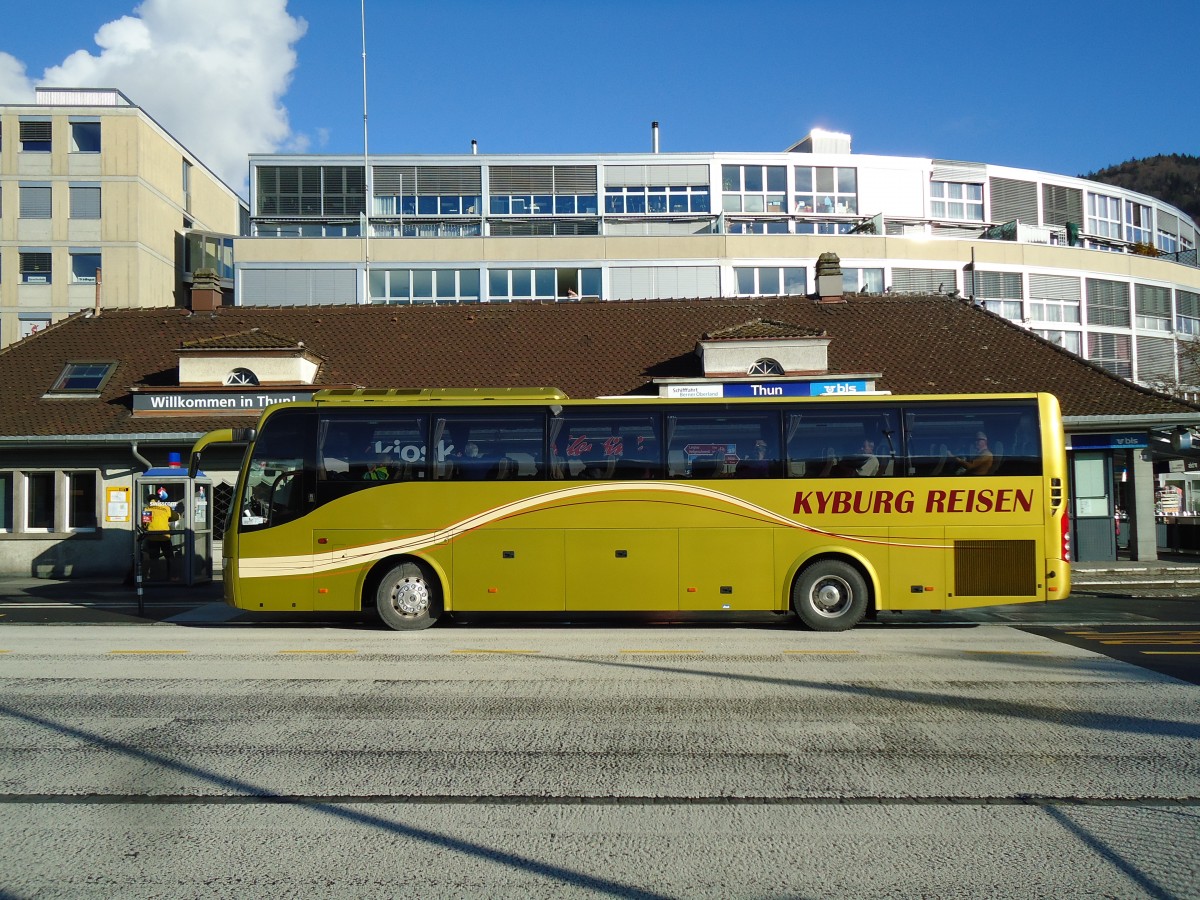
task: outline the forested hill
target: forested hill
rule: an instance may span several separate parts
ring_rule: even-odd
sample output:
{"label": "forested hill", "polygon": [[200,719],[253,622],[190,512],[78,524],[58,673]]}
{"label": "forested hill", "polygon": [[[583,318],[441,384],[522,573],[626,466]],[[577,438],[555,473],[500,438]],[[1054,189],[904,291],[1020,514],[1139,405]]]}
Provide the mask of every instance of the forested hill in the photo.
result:
{"label": "forested hill", "polygon": [[1175,206],[1184,211],[1194,220],[1200,220],[1200,157],[1182,154],[1170,154],[1132,160],[1084,175],[1084,178],[1114,185],[1152,196]]}

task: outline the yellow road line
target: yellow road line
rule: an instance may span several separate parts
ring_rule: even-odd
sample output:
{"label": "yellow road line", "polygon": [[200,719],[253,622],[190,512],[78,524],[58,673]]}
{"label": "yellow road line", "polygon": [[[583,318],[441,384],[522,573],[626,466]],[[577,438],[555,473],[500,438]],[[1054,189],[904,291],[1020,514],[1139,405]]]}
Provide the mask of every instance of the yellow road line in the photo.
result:
{"label": "yellow road line", "polygon": [[973,654],[996,655],[1045,655],[1048,651],[1027,651],[1005,650],[973,650],[969,649],[962,652]]}
{"label": "yellow road line", "polygon": [[189,653],[189,651],[184,649],[166,649],[162,650],[113,650],[109,652],[114,655],[180,655]]}
{"label": "yellow road line", "polygon": [[537,650],[511,649],[483,649],[469,648],[467,649],[455,649],[450,652],[457,654],[489,654],[512,655],[535,655],[541,652]]}
{"label": "yellow road line", "polygon": [[829,655],[842,654],[855,655],[860,651],[843,649],[835,650],[828,650],[818,649],[816,650],[784,650],[784,654],[797,655]]}
{"label": "yellow road line", "polygon": [[8,649],[2,649],[1,651],[0,649],[0,654],[4,654],[11,653],[12,651]]}
{"label": "yellow road line", "polygon": [[355,654],[359,651],[353,649],[320,648],[322,649],[286,649],[278,651],[278,654]]}

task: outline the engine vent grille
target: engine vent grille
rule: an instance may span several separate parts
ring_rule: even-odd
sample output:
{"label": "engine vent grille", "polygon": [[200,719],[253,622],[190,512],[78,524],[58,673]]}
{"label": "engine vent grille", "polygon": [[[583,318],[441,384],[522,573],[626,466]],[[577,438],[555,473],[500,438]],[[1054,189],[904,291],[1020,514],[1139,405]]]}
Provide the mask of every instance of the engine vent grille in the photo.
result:
{"label": "engine vent grille", "polygon": [[959,597],[986,596],[1036,596],[1038,592],[1036,540],[970,540],[954,542],[955,566],[955,595]]}

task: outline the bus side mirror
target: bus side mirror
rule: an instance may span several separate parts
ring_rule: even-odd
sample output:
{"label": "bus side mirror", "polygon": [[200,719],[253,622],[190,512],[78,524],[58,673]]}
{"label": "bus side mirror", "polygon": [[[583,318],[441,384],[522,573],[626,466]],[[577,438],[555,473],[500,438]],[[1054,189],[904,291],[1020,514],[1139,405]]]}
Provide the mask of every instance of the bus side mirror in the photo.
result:
{"label": "bus side mirror", "polygon": [[190,457],[188,471],[188,477],[194,479],[199,471],[200,461],[200,453],[196,452],[193,452]]}

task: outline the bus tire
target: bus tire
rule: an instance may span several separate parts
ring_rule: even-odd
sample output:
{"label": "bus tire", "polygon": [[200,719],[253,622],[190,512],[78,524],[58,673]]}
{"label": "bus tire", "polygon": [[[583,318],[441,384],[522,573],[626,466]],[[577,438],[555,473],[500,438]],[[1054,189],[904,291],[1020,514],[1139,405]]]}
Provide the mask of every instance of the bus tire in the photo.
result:
{"label": "bus tire", "polygon": [[869,592],[866,580],[858,568],[842,560],[824,559],[808,565],[797,576],[793,584],[792,606],[803,624],[814,631],[832,632],[848,630],[858,624],[866,613]]}
{"label": "bus tire", "polygon": [[383,575],[376,590],[376,608],[379,616],[386,625],[395,630],[420,630],[434,625],[441,613],[440,588],[435,578],[430,577],[425,568],[414,562],[405,562],[394,566]]}

